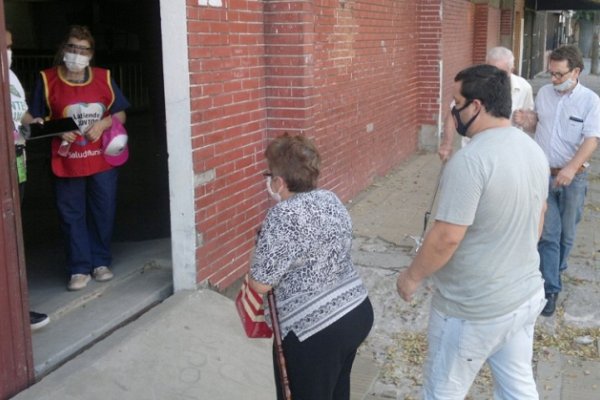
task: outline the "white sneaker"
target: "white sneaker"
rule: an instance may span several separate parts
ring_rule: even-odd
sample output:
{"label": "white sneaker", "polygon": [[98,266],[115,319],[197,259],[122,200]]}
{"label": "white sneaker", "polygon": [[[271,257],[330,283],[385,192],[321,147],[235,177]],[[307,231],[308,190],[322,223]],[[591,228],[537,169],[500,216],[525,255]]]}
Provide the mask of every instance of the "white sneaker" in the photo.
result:
{"label": "white sneaker", "polygon": [[91,278],[88,274],[73,274],[68,284],[68,290],[73,291],[84,289],[87,285]]}
{"label": "white sneaker", "polygon": [[32,331],[34,331],[40,329],[45,326],[50,322],[50,320],[47,314],[34,312],[35,311],[29,311],[30,321],[30,326]]}
{"label": "white sneaker", "polygon": [[93,269],[93,276],[96,281],[102,282],[111,280],[114,276],[114,275],[107,266],[101,266]]}

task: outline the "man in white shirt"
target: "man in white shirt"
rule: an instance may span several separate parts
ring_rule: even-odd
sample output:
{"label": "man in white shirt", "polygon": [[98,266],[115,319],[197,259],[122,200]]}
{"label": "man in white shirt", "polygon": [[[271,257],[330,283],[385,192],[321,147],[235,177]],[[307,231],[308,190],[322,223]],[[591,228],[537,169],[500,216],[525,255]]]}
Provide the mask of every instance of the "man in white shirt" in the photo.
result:
{"label": "man in white shirt", "polygon": [[[534,106],[533,93],[531,85],[523,78],[513,73],[514,65],[514,56],[511,50],[501,46],[492,48],[488,53],[486,59],[486,64],[492,65],[506,72],[510,77],[511,88],[512,112],[519,109],[533,110]],[[450,111],[446,117],[444,122],[442,142],[440,144],[438,152],[441,160],[445,162],[449,159],[452,154],[453,148],[453,142],[456,130],[454,122]],[[468,143],[469,139],[463,136],[461,144],[463,147]],[[454,104],[452,103],[450,109]]]}
{"label": "man in white shirt", "polygon": [[514,114],[514,121],[530,132],[535,132],[535,139],[548,158],[551,169],[549,184],[548,209],[541,238],[537,248],[540,254],[540,268],[545,282],[546,306],[542,312],[543,316],[551,316],[555,311],[558,294],[562,290],[561,274],[567,267],[567,260],[575,239],[577,225],[581,219],[588,182],[586,166],[597,146],[600,135],[600,99],[596,93],[580,84],[578,78],[584,66],[581,53],[576,46],[568,45],[557,48],[550,54],[548,68],[552,83],[544,86],[540,89],[536,98],[535,111],[518,110]]}

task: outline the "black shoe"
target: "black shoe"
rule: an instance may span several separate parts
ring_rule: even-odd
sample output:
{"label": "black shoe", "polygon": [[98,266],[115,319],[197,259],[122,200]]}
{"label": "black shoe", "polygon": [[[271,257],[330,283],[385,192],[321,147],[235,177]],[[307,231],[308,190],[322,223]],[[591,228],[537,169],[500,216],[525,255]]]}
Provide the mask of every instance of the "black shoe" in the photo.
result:
{"label": "black shoe", "polygon": [[31,329],[32,331],[37,330],[47,325],[50,321],[48,315],[31,311],[29,312],[30,318],[30,323]]}
{"label": "black shoe", "polygon": [[546,295],[547,302],[544,308],[541,313],[542,316],[544,316],[548,317],[553,315],[556,309],[556,304],[558,297],[558,293],[551,293]]}

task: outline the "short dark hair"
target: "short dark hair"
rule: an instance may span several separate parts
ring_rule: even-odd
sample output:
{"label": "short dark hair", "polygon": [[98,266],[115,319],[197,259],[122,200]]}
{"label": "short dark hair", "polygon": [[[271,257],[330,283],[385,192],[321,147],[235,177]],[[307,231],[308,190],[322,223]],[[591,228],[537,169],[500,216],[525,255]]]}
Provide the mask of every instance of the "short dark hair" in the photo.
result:
{"label": "short dark hair", "polygon": [[463,70],[458,73],[455,78],[455,82],[461,82],[461,95],[468,100],[479,99],[489,114],[496,117],[510,118],[512,105],[510,79],[509,75],[505,72],[491,65],[483,64],[470,67]]}
{"label": "short dark hair", "polygon": [[569,70],[573,70],[575,68],[579,68],[581,73],[584,68],[583,57],[581,52],[577,46],[571,45],[564,45],[557,48],[550,53],[549,59],[553,61],[562,61],[566,60],[568,64]]}
{"label": "short dark hair", "polygon": [[291,136],[287,133],[273,140],[266,149],[265,154],[270,170],[273,175],[282,177],[285,181],[290,192],[307,192],[315,189],[320,171],[320,156],[316,147],[312,141],[303,135]]}

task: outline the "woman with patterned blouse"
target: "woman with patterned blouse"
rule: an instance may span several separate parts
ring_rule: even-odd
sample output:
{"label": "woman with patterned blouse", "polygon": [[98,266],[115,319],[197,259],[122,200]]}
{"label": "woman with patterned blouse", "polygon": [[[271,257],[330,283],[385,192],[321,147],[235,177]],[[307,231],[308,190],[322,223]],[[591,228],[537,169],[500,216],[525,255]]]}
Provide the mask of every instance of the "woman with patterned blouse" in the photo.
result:
{"label": "woman with patterned blouse", "polygon": [[[367,336],[373,324],[373,312],[366,289],[351,260],[352,229],[350,217],[345,207],[333,192],[316,188],[320,167],[320,156],[314,144],[304,136],[290,136],[286,134],[270,143],[265,153],[270,171],[266,174],[268,191],[277,202],[268,212],[259,235],[250,270],[250,284],[261,294],[273,289],[277,300],[277,307],[291,391],[294,400],[346,400],[350,398],[350,373],[357,349]],[[280,381],[277,369],[275,373],[279,399],[281,399]]]}

